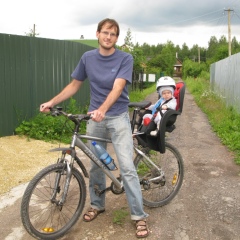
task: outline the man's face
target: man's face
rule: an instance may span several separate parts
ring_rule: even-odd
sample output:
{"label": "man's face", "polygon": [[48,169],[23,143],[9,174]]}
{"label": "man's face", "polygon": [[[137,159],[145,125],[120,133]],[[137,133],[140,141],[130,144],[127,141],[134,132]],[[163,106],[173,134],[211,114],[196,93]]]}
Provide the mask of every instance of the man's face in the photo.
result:
{"label": "man's face", "polygon": [[98,39],[100,46],[106,50],[108,50],[114,47],[118,39],[117,33],[117,29],[115,27],[109,28],[110,26],[111,25],[107,23],[102,27],[101,31],[96,33],[96,35]]}

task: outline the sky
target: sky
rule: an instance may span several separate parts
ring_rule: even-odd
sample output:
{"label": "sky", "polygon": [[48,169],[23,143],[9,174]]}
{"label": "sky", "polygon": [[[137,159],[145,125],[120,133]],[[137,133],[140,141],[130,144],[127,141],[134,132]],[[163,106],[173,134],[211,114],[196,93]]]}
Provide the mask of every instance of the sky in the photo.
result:
{"label": "sky", "polygon": [[35,24],[36,33],[39,33],[38,37],[63,40],[70,39],[80,39],[81,35],[86,39],[96,39],[96,31],[98,22],[105,18],[113,18],[120,24],[120,34],[117,45],[123,45],[128,29],[131,31],[132,41],[134,43],[154,45],[167,43],[168,40],[181,47],[184,43],[190,48],[195,44],[201,47],[208,47],[208,43],[211,37],[216,36],[218,40],[223,34],[228,39],[228,10],[230,10],[231,39],[234,35],[240,43],[240,0],[202,0],[198,1],[190,0],[122,0],[120,1],[108,0],[24,0],[1,0],[0,29],[0,33],[19,35],[26,35]]}

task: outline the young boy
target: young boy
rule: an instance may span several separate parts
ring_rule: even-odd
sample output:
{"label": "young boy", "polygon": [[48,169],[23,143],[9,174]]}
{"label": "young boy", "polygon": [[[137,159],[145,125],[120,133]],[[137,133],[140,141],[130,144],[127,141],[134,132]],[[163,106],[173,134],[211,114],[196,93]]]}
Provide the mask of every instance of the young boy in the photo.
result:
{"label": "young boy", "polygon": [[174,93],[174,88],[169,86],[164,86],[159,88],[159,93],[161,97],[156,103],[148,107],[147,109],[152,111],[152,114],[145,114],[143,117],[143,121],[144,123],[144,119],[148,118],[152,119],[154,116],[154,122],[156,123],[157,127],[157,129],[153,131],[150,132],[150,135],[155,136],[156,136],[160,128],[161,115],[159,111],[156,113],[157,108],[161,105],[161,109],[162,113],[165,113],[168,108],[175,110],[177,105],[176,99],[175,99],[173,95]]}

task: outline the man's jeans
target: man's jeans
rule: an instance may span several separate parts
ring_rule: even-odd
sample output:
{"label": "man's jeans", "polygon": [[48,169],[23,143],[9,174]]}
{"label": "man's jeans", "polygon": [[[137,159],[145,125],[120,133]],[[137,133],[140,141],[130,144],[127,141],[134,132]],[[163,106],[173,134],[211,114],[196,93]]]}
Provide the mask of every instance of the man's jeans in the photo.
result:
{"label": "man's jeans", "polygon": [[[138,177],[133,163],[133,142],[130,123],[129,116],[127,112],[124,113],[117,116],[106,116],[104,120],[100,122],[95,122],[89,119],[87,126],[87,134],[98,137],[107,138],[111,137],[113,145],[118,161],[114,161],[119,166],[124,187],[128,202],[131,212],[131,220],[139,220],[148,217],[148,214],[145,213],[143,209],[142,195]],[[91,205],[94,209],[101,210],[105,209],[105,192],[100,196],[95,195],[94,186],[97,185],[100,191],[106,189],[106,175],[96,164],[92,162],[92,166],[90,172],[89,189],[91,201]],[[94,152],[94,148],[89,141],[89,148]],[[106,144],[102,142],[97,143],[101,145],[106,149]]]}

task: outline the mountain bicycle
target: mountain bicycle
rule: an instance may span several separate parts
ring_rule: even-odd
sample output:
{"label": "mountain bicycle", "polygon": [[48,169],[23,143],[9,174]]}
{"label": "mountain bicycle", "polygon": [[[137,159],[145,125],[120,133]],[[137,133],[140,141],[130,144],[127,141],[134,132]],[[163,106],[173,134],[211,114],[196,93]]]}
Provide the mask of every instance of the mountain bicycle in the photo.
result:
{"label": "mountain bicycle", "polygon": [[[29,183],[23,195],[21,206],[21,217],[23,225],[28,233],[36,239],[57,239],[66,234],[79,218],[84,208],[87,193],[85,179],[89,177],[88,172],[81,159],[77,156],[76,147],[82,150],[85,155],[102,169],[102,170],[112,181],[109,187],[103,190],[95,189],[95,193],[99,195],[106,191],[111,191],[115,194],[120,194],[124,192],[124,188],[120,174],[117,178],[97,156],[90,149],[85,141],[97,141],[111,143],[110,139],[99,138],[80,133],[83,123],[89,120],[91,116],[84,114],[79,114],[75,115],[64,112],[60,107],[51,109],[51,115],[56,116],[63,115],[74,123],[74,129],[71,142],[70,147],[57,148],[49,151],[61,151],[61,157],[58,158],[57,163],[46,167],[37,174]],[[136,103],[130,103],[129,106],[134,108],[131,120],[131,126],[134,139],[134,148],[135,154],[134,161],[142,191],[144,205],[150,207],[160,207],[170,202],[177,194],[183,182],[183,160],[180,153],[172,144],[165,142],[165,148],[163,153],[148,146],[144,140],[145,133],[134,129],[140,128],[139,116],[142,111],[152,103],[148,101],[143,101]],[[77,164],[81,171],[76,168]]]}

